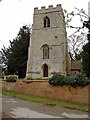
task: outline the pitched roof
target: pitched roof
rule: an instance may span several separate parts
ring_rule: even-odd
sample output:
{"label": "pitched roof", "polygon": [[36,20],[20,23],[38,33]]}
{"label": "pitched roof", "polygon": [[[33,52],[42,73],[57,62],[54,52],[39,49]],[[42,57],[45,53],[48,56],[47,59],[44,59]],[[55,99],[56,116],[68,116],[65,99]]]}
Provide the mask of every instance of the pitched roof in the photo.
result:
{"label": "pitched roof", "polygon": [[81,60],[72,60],[71,63],[71,70],[81,70],[82,68],[82,64]]}

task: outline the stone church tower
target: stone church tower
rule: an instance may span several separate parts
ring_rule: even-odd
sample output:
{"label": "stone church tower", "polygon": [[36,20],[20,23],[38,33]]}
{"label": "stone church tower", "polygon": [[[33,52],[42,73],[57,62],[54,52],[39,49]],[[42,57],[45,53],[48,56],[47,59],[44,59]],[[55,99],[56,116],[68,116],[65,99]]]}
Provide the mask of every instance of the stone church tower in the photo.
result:
{"label": "stone church tower", "polygon": [[66,75],[67,73],[67,38],[65,22],[63,11],[61,5],[56,5],[58,6],[54,7],[51,5],[46,9],[43,5],[40,10],[38,8],[34,8],[34,14],[33,19],[32,32],[30,44],[28,54],[27,68],[27,72],[26,77],[39,78],[44,78],[51,77],[55,72],[59,72]]}

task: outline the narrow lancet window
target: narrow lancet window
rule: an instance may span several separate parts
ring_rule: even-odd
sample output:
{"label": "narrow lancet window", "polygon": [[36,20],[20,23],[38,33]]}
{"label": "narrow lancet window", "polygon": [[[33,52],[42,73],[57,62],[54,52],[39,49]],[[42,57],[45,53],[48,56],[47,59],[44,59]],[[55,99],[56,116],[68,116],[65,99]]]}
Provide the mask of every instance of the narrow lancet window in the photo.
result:
{"label": "narrow lancet window", "polygon": [[50,19],[46,16],[44,19],[44,27],[50,27]]}
{"label": "narrow lancet window", "polygon": [[44,46],[43,49],[43,59],[49,59],[49,47],[48,46]]}

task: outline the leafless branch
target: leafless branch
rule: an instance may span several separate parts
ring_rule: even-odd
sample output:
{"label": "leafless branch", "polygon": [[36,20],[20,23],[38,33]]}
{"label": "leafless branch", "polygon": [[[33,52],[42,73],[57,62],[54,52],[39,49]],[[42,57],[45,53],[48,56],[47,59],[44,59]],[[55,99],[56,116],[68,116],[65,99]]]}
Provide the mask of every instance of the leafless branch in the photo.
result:
{"label": "leafless branch", "polygon": [[75,7],[75,9],[79,11],[81,13],[85,14],[85,17],[86,15],[88,19],[90,17],[84,12],[86,11],[82,11]]}
{"label": "leafless branch", "polygon": [[68,37],[68,38],[72,36],[76,33],[80,31],[81,28],[82,30],[82,27],[79,27],[78,30],[77,30],[72,34],[69,36]]}

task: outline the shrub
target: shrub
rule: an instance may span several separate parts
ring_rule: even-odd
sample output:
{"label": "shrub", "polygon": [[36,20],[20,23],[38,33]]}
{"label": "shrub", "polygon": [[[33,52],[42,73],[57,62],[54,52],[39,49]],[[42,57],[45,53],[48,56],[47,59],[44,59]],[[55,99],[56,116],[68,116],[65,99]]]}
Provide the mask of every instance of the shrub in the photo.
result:
{"label": "shrub", "polygon": [[73,85],[74,78],[69,76],[65,76],[64,81],[65,85],[71,85],[69,86]]}
{"label": "shrub", "polygon": [[63,78],[64,80],[64,76],[59,73],[55,73],[52,78],[49,79],[49,83],[53,85],[58,85],[63,86],[64,83]]}
{"label": "shrub", "polygon": [[85,73],[79,73],[81,74],[77,74],[74,78],[73,84],[71,86],[75,87],[80,86],[82,87],[86,85],[90,84],[90,81],[87,77]]}
{"label": "shrub", "polygon": [[16,76],[8,76],[6,81],[9,82],[16,82],[16,78],[17,80]]}
{"label": "shrub", "polygon": [[78,87],[78,86],[82,87],[87,85],[90,84],[90,81],[87,77],[85,73],[81,73],[79,74],[78,74],[73,77],[68,76],[64,76],[60,74],[54,74],[52,78],[49,79],[49,83],[53,85],[60,85],[58,86],[68,85],[74,87]]}
{"label": "shrub", "polygon": [[26,77],[25,80],[33,80],[33,78],[31,77]]}

